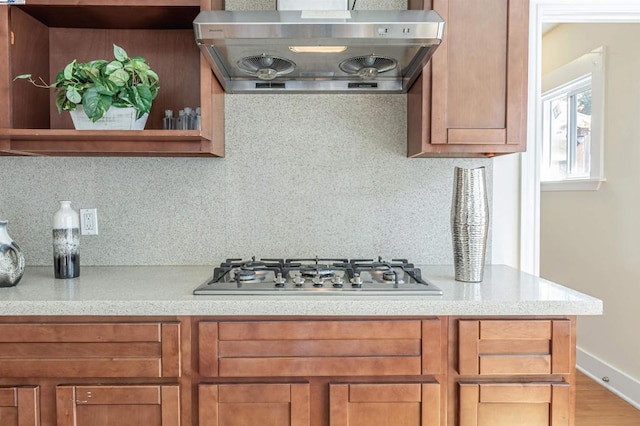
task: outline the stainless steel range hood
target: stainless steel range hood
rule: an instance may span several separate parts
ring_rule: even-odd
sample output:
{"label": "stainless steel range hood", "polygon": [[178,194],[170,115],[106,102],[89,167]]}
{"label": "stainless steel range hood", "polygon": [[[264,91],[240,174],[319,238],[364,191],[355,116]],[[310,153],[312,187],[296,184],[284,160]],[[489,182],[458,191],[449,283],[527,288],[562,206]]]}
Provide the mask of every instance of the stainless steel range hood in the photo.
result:
{"label": "stainless steel range hood", "polygon": [[420,10],[380,11],[323,10],[319,11],[206,11],[199,14],[194,22],[196,41],[226,92],[237,93],[406,93],[417,78],[442,39],[445,21],[435,12]]}

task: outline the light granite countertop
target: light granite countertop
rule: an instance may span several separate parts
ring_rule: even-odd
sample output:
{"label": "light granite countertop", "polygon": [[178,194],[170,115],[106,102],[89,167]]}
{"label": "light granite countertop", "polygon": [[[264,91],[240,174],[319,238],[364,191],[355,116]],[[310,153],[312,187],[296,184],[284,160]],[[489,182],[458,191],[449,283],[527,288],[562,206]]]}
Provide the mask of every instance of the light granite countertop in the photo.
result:
{"label": "light granite countertop", "polygon": [[355,316],[492,315],[598,315],[603,311],[602,301],[558,284],[500,265],[487,266],[483,283],[464,283],[453,280],[453,266],[421,266],[423,276],[442,289],[444,294],[440,296],[421,296],[313,295],[307,296],[287,295],[192,296],[192,290],[212,276],[213,266],[82,266],[80,277],[69,280],[54,279],[52,267],[28,267],[19,285],[9,288],[0,288],[0,315],[153,315],[164,316],[187,315],[252,315]]}

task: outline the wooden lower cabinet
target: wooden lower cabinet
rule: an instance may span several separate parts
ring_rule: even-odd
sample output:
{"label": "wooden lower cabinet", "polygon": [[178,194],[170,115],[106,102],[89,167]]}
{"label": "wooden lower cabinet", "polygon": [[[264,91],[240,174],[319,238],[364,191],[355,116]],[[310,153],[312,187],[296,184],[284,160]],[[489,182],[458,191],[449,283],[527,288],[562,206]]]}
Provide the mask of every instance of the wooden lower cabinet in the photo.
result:
{"label": "wooden lower cabinet", "polygon": [[39,409],[39,388],[35,386],[23,387],[16,387],[0,388],[0,426],[40,426]]}
{"label": "wooden lower cabinet", "polygon": [[56,390],[57,426],[180,426],[180,398],[179,385],[125,385],[121,386],[113,385],[96,386],[58,386]]}
{"label": "wooden lower cabinet", "polygon": [[199,426],[248,426],[252,425],[269,426],[308,426],[310,422],[310,409],[309,404],[310,394],[309,385],[304,383],[296,384],[277,383],[259,384],[245,383],[241,384],[200,384],[198,391],[199,409],[198,413],[199,421]]}
{"label": "wooden lower cabinet", "polygon": [[430,426],[440,425],[440,411],[441,407],[440,394],[440,385],[436,383],[383,383],[379,384],[330,384],[330,426],[385,426],[392,425],[415,426]]}
{"label": "wooden lower cabinet", "polygon": [[0,426],[409,426],[574,426],[575,386],[575,316],[509,317],[299,317],[295,318],[253,317],[0,317]]}
{"label": "wooden lower cabinet", "polygon": [[460,383],[459,415],[460,421],[459,426],[570,426],[571,387],[565,383]]}

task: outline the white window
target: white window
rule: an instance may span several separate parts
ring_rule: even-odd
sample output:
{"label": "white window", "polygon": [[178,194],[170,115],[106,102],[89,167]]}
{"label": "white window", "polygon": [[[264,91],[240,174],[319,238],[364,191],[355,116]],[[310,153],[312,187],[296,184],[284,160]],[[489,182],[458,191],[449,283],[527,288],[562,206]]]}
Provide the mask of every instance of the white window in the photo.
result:
{"label": "white window", "polygon": [[541,166],[541,190],[588,190],[597,189],[603,180],[603,157],[604,79],[603,65],[605,49],[601,47],[542,77],[542,120],[543,132]]}

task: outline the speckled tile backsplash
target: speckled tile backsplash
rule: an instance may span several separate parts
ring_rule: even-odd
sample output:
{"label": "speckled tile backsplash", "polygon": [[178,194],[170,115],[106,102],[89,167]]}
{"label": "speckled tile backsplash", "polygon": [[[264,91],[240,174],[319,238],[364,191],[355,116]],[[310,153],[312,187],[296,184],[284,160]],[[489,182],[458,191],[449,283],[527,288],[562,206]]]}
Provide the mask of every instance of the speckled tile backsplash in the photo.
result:
{"label": "speckled tile backsplash", "polygon": [[[97,207],[100,235],[81,238],[81,265],[212,264],[226,257],[283,256],[405,257],[417,263],[452,263],[449,217],[454,167],[486,166],[491,191],[492,160],[488,159],[406,159],[406,95],[226,95],[226,158],[91,158],[1,157],[0,218],[9,220],[8,232],[24,251],[27,265],[52,265],[51,221],[60,199],[71,199],[74,209]],[[406,8],[406,2],[358,0],[358,7],[366,8]],[[227,1],[227,8],[236,5],[272,4],[276,1]]]}

